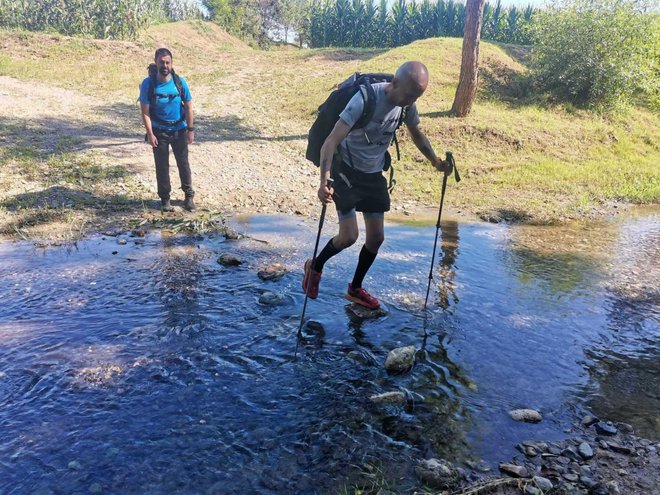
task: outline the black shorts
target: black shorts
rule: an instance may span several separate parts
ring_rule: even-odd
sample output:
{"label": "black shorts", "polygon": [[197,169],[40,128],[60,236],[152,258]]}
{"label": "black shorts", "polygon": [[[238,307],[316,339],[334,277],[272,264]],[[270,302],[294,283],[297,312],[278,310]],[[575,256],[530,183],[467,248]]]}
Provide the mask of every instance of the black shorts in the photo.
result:
{"label": "black shorts", "polygon": [[385,176],[381,172],[371,173],[365,173],[354,169],[341,160],[334,160],[330,176],[334,179],[334,190],[333,199],[339,212],[346,213],[353,209],[360,212],[377,213],[385,212],[390,210],[390,197]]}

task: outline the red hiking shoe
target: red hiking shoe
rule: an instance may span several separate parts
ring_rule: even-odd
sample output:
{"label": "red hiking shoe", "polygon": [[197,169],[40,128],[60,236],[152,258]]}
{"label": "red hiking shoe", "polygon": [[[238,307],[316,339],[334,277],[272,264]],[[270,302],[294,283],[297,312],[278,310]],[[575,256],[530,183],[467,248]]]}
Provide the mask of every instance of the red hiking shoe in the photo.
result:
{"label": "red hiking shoe", "polygon": [[302,283],[302,287],[303,291],[307,294],[309,298],[314,299],[318,298],[318,293],[319,285],[322,273],[315,271],[312,267],[312,259],[307,259],[304,266],[304,277]]}
{"label": "red hiking shoe", "polygon": [[346,297],[348,300],[372,310],[376,310],[380,307],[380,303],[375,297],[371,295],[362,287],[354,289],[349,282]]}

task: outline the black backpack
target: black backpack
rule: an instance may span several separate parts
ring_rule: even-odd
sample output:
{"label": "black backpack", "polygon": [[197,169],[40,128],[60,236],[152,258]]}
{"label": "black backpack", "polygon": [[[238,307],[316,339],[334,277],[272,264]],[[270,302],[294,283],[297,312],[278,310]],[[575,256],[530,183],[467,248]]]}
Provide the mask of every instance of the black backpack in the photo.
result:
{"label": "black backpack", "polygon": [[153,63],[148,66],[149,86],[148,94],[150,103],[150,117],[157,122],[169,126],[177,125],[186,120],[184,103],[183,99],[184,95],[183,85],[179,76],[175,73],[173,69],[170,71],[181,102],[180,115],[180,119],[174,122],[164,121],[153,114],[152,110],[153,106],[153,102],[156,96],[165,97],[172,97],[169,95],[161,95],[155,93],[155,88],[157,84],[157,65]]}
{"label": "black backpack", "polygon": [[[316,166],[320,166],[320,154],[321,148],[337,122],[340,114],[354,95],[359,92],[364,100],[364,108],[361,116],[351,130],[358,129],[366,126],[373,116],[375,109],[375,93],[371,85],[376,83],[393,81],[393,75],[385,73],[374,73],[362,74],[357,72],[344,81],[337,85],[337,87],[319,107],[317,117],[308,133],[308,141],[306,153],[306,158],[313,162]],[[408,107],[404,107],[397,128],[401,125],[408,111]],[[384,170],[389,168],[391,161],[386,158]],[[395,132],[394,138],[399,156],[399,150]]]}

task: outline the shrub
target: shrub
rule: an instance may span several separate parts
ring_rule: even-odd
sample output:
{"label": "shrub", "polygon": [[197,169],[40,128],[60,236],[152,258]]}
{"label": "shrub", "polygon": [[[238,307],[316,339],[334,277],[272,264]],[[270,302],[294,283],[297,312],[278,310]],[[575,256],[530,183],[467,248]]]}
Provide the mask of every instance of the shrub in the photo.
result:
{"label": "shrub", "polygon": [[533,19],[532,30],[534,38],[533,61],[536,78],[541,87],[548,90],[559,99],[583,106],[604,110],[609,110],[630,101],[637,90],[649,96],[654,105],[658,104],[659,79],[658,54],[660,26],[658,14],[646,0],[565,0],[558,5],[539,12]]}

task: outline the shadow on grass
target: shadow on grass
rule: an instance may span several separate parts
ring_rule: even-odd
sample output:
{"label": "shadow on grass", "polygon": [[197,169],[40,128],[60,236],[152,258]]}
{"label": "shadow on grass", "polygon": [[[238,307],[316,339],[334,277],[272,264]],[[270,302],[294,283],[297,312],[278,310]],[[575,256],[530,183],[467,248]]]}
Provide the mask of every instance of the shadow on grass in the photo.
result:
{"label": "shadow on grass", "polygon": [[[101,152],[128,145],[144,143],[144,131],[140,123],[139,111],[133,106],[123,103],[115,103],[98,109],[108,117],[107,123],[99,123],[89,124],[64,117],[58,118],[50,117],[34,119],[5,118],[0,123],[0,159],[12,159],[18,161],[48,160],[54,155],[79,152],[93,149]],[[265,134],[261,130],[249,125],[245,120],[235,115],[230,115],[225,117],[211,118],[200,116],[196,117],[196,124],[199,128],[196,137],[199,142],[248,141],[262,141],[281,142],[306,139],[306,134],[287,135]]]}
{"label": "shadow on grass", "polygon": [[[248,121],[236,115],[230,115],[219,117],[210,117],[199,114],[195,116],[196,138],[197,142],[248,141],[289,141],[301,139],[305,139],[307,135],[273,135],[265,134],[262,130],[250,125]],[[135,128],[136,123],[140,123],[137,137],[141,143],[144,139],[144,131],[141,126],[140,111],[136,106],[119,102],[100,107],[103,112],[116,119],[120,127],[125,129]],[[109,135],[113,137],[123,137],[112,133],[112,129],[108,129]]]}
{"label": "shadow on grass", "polygon": [[16,228],[36,227],[62,221],[66,211],[86,213],[93,225],[96,218],[106,215],[123,212],[131,216],[136,216],[148,210],[155,212],[160,210],[160,201],[133,198],[123,194],[113,194],[105,195],[92,193],[86,190],[62,186],[53,186],[34,192],[22,193],[6,198],[0,203],[0,207],[4,208],[13,215],[5,222],[0,224],[0,233],[13,233]]}
{"label": "shadow on grass", "polygon": [[441,111],[422,113],[420,115],[421,118],[445,118],[452,117],[451,110],[444,110],[446,111]]}

